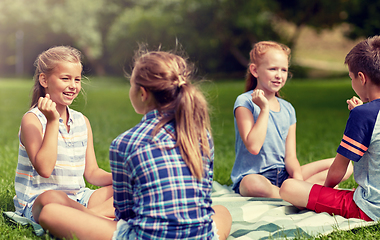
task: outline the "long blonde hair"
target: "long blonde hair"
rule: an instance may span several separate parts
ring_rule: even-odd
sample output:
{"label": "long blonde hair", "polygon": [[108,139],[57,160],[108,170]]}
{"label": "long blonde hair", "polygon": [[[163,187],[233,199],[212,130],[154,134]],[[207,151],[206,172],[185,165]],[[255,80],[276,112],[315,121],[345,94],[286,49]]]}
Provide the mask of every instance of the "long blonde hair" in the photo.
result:
{"label": "long blonde hair", "polygon": [[81,63],[81,59],[82,55],[80,51],[72,47],[68,46],[57,46],[49,49],[41,53],[37,58],[34,63],[34,65],[36,68],[34,76],[34,85],[32,90],[32,94],[31,107],[35,107],[40,97],[45,97],[46,93],[45,92],[45,88],[41,86],[39,81],[39,77],[41,73],[47,74],[47,75],[51,73],[57,65],[58,63],[62,62]]}
{"label": "long blonde hair", "polygon": [[206,100],[202,93],[190,82],[190,76],[192,72],[192,68],[185,59],[173,53],[161,51],[154,51],[150,52],[140,50],[135,57],[133,73],[135,83],[143,87],[152,94],[155,100],[156,107],[159,112],[163,113],[159,123],[154,130],[153,134],[157,133],[160,128],[170,121],[175,120],[176,138],[182,157],[193,175],[199,179],[203,178],[204,172],[202,155],[210,158],[210,148],[208,140],[208,134],[211,134],[210,122],[208,112],[208,105]]}
{"label": "long blonde hair", "polygon": [[[263,55],[269,51],[270,49],[274,49],[282,51],[288,56],[288,62],[290,62],[291,51],[290,48],[283,44],[272,41],[262,41],[255,44],[250,52],[250,63],[249,63],[246,75],[246,80],[245,91],[247,91],[255,89],[257,85],[257,78],[253,76],[251,72],[249,67],[252,63],[258,65],[260,64],[260,61]],[[276,97],[280,94],[276,93]]]}

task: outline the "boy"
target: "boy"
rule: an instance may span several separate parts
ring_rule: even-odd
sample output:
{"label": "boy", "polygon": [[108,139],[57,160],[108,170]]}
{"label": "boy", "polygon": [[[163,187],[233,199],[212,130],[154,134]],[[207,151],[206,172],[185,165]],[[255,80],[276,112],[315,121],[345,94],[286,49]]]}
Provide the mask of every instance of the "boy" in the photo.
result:
{"label": "boy", "polygon": [[[294,179],[289,179],[284,182],[280,190],[280,196],[285,200],[300,208],[305,208],[318,212],[326,212],[330,214],[340,215],[346,218],[359,218],[368,221],[378,221],[380,216],[380,111],[380,35],[367,39],[357,44],[347,55],[345,59],[345,63],[348,67],[353,89],[360,98],[354,97],[347,101],[350,112],[343,138],[337,150],[337,154],[334,161],[329,170],[324,186],[316,185],[306,182]],[[355,191],[345,190],[338,190],[333,188],[341,181],[349,165],[351,159],[354,163],[354,176],[356,181],[359,185]]]}

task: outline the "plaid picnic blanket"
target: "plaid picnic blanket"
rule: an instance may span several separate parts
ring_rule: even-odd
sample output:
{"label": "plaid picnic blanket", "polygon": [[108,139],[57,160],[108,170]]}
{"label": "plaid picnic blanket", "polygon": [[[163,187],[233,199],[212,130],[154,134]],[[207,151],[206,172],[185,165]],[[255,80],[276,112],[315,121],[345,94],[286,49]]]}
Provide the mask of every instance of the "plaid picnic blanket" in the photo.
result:
{"label": "plaid picnic blanket", "polygon": [[213,205],[223,205],[229,210],[232,216],[232,225],[230,235],[227,240],[237,239],[242,240],[267,239],[292,239],[298,237],[315,237],[328,234],[336,230],[346,230],[375,224],[378,222],[368,222],[358,219],[347,219],[337,215],[333,216],[326,213],[318,213],[308,210],[301,211],[287,202],[279,199],[242,197],[232,191],[230,187],[221,185],[217,182],[214,182],[212,195]]}

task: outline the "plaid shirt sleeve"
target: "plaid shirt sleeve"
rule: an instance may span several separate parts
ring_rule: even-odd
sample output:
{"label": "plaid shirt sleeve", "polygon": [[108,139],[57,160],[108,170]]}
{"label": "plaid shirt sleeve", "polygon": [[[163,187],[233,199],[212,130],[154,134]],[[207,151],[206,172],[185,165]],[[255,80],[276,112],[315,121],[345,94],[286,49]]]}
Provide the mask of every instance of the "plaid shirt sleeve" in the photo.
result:
{"label": "plaid shirt sleeve", "polygon": [[131,176],[128,172],[128,169],[125,168],[125,164],[128,158],[127,152],[121,150],[126,148],[126,143],[123,139],[117,138],[111,143],[110,150],[110,164],[112,172],[113,184],[114,196],[114,200],[115,214],[116,220],[134,218],[134,212],[132,211],[133,201],[133,195],[131,181]]}

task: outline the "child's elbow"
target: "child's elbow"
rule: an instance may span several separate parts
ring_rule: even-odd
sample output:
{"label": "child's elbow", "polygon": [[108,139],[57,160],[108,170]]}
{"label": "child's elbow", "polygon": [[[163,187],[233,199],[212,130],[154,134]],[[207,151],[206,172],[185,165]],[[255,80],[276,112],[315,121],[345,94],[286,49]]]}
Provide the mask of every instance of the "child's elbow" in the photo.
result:
{"label": "child's elbow", "polygon": [[52,172],[52,171],[45,169],[41,170],[37,170],[36,168],[37,173],[42,177],[45,178],[49,178],[51,176]]}
{"label": "child's elbow", "polygon": [[40,175],[44,178],[49,178],[51,176],[52,172],[45,172],[41,174]]}
{"label": "child's elbow", "polygon": [[250,153],[254,155],[258,155],[260,151],[261,148],[259,148],[255,146],[251,146],[248,148],[247,149]]}
{"label": "child's elbow", "polygon": [[40,173],[39,175],[44,178],[49,178],[51,175],[52,174],[46,173]]}

